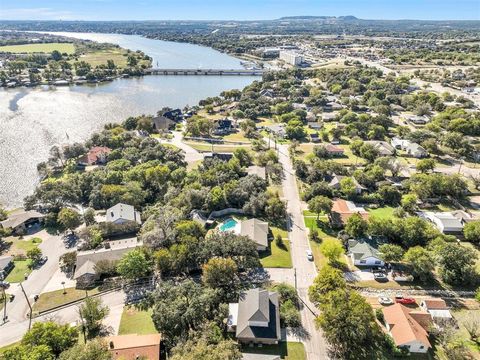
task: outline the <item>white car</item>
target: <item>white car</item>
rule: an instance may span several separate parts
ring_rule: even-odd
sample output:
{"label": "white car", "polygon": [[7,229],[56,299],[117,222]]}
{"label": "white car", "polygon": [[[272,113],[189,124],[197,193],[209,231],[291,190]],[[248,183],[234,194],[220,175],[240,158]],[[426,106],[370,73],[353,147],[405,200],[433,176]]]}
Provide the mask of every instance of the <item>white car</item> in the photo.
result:
{"label": "white car", "polygon": [[311,250],[307,250],[306,252],[307,256],[307,258],[309,261],[313,261],[313,254]]}
{"label": "white car", "polygon": [[380,297],[379,296],[378,301],[381,305],[392,305],[394,303],[392,299],[388,297]]}

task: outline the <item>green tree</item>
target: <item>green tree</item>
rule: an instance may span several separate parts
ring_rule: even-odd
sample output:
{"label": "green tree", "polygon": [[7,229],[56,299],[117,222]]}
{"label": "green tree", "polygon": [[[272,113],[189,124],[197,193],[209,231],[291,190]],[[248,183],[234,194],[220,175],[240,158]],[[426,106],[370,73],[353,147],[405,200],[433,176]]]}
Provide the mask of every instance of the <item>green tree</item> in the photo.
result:
{"label": "green tree", "polygon": [[413,194],[409,193],[411,194],[406,194],[402,196],[401,203],[402,208],[407,212],[409,213],[413,213],[417,208],[417,203],[418,199],[417,195]]}
{"label": "green tree", "polygon": [[347,234],[355,238],[361,237],[364,236],[368,228],[368,222],[365,220],[363,218],[360,214],[355,213],[348,218],[345,226],[345,230]]}
{"label": "green tree", "polygon": [[331,266],[327,265],[321,267],[321,268],[313,283],[308,290],[309,298],[312,302],[318,306],[321,303],[326,300],[326,295],[332,291],[346,288],[346,282],[344,277],[342,271]]}
{"label": "green tree", "polygon": [[465,224],[463,232],[466,240],[473,243],[478,244],[480,243],[480,221],[473,221]]}
{"label": "green tree", "polygon": [[440,274],[443,281],[451,285],[466,285],[475,282],[478,278],[478,274],[475,270],[475,266],[477,255],[475,251],[465,246],[454,243],[446,243],[445,245],[438,248],[437,253],[438,262],[440,269]]}
{"label": "green tree", "polygon": [[151,268],[152,264],[146,257],[144,252],[140,249],[135,249],[123,255],[117,265],[117,272],[123,277],[127,279],[133,280],[147,276],[151,272]]}
{"label": "green tree", "polygon": [[430,280],[432,277],[432,272],[435,268],[435,264],[433,259],[427,250],[420,246],[414,246],[405,253],[403,258],[405,262],[409,263],[412,269],[412,275],[417,278],[423,282]]}
{"label": "green tree", "polygon": [[100,298],[87,297],[84,302],[79,308],[79,314],[86,332],[88,338],[92,338],[98,335],[102,327],[101,321],[107,316],[109,312],[109,308],[107,306],[103,306],[102,302]]}
{"label": "green tree", "polygon": [[434,159],[422,159],[417,162],[416,167],[417,170],[422,173],[426,173],[434,170],[435,168],[436,163]]}
{"label": "green tree", "polygon": [[21,341],[22,346],[30,347],[47,346],[51,353],[56,357],[61,353],[76,344],[78,336],[78,332],[76,328],[72,328],[69,324],[62,325],[49,321],[47,322],[37,322],[33,324],[31,329],[27,332],[26,332]]}
{"label": "green tree", "polygon": [[70,349],[64,352],[60,356],[59,360],[109,360],[113,359],[113,355],[109,350],[108,345],[103,339],[99,338],[90,341],[85,344],[79,343]]}
{"label": "green tree", "polygon": [[62,208],[58,214],[57,219],[57,221],[64,229],[73,231],[76,228],[81,225],[81,217],[79,213],[69,208]]}
{"label": "green tree", "polygon": [[210,343],[203,339],[197,341],[193,340],[178,344],[172,351],[172,355],[169,360],[195,360],[199,359],[218,360],[242,360],[242,353],[240,352],[238,344],[232,340],[222,340],[217,343]]}
{"label": "green tree", "polygon": [[308,201],[308,205],[309,211],[313,212],[317,214],[317,221],[319,218],[320,213],[329,213],[331,210],[333,203],[328,197],[324,196],[316,196],[314,197]]}
{"label": "green tree", "polygon": [[32,261],[32,264],[36,264],[39,262],[42,257],[42,252],[40,248],[39,247],[35,247],[29,250],[28,250],[26,254],[28,258]]}
{"label": "green tree", "polygon": [[91,208],[89,208],[84,212],[83,216],[83,220],[87,226],[89,226],[95,224],[95,210]]}
{"label": "green tree", "polygon": [[397,245],[393,244],[383,244],[379,246],[379,249],[380,255],[383,260],[388,263],[393,262],[397,262],[401,261],[404,254],[404,252],[403,248]]}
{"label": "green tree", "polygon": [[350,177],[344,177],[340,182],[340,192],[349,199],[351,199],[355,197],[357,193],[355,181]]}
{"label": "green tree", "polygon": [[324,256],[328,259],[330,263],[334,263],[338,261],[344,252],[343,246],[339,240],[331,238],[327,238],[325,239],[324,239],[320,246],[320,250]]}
{"label": "green tree", "polygon": [[232,259],[228,258],[210,258],[207,263],[202,266],[202,281],[207,285],[213,289],[218,288],[230,288],[233,286],[236,279],[237,269],[236,263]]}
{"label": "green tree", "polygon": [[353,290],[341,289],[329,292],[325,301],[320,304],[321,313],[317,319],[317,324],[322,328],[324,335],[330,346],[331,358],[350,360],[380,358],[384,337],[380,328],[376,321],[375,316],[371,307],[362,296]]}
{"label": "green tree", "polygon": [[51,351],[49,347],[45,345],[33,346],[29,346],[17,345],[4,351],[2,355],[2,360],[54,360],[55,358]]}

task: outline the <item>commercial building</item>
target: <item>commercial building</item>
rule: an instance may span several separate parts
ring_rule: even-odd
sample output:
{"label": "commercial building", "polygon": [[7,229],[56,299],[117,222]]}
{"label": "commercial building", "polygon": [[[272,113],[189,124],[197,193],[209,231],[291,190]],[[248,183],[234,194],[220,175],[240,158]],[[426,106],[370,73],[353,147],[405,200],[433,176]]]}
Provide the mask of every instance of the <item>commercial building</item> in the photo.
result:
{"label": "commercial building", "polygon": [[291,65],[297,66],[302,64],[304,62],[304,58],[300,55],[294,52],[288,51],[282,51],[284,50],[280,51],[279,58],[285,62]]}

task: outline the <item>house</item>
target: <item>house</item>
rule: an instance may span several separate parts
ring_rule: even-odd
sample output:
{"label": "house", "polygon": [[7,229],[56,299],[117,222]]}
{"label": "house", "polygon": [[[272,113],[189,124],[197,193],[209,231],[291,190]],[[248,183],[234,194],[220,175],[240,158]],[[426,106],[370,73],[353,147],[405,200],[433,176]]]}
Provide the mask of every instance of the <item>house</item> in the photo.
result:
{"label": "house", "polygon": [[394,137],[391,141],[391,145],[396,149],[405,151],[409,156],[412,156],[417,158],[421,158],[426,157],[429,155],[427,151],[421,146],[416,143],[412,142],[411,141]]}
{"label": "house", "polygon": [[160,360],[161,338],[161,334],[150,334],[144,335],[130,334],[128,335],[119,335],[106,337],[105,340],[108,345],[109,350],[114,360],[135,360],[139,359],[154,360]]}
{"label": "house", "polygon": [[[341,186],[341,183],[342,179],[346,178],[348,176],[344,176],[333,174],[333,176],[330,182],[329,181],[329,186],[333,188],[334,189],[339,190]],[[355,193],[358,195],[362,193],[363,191],[367,190],[365,187],[358,183],[358,181],[353,177],[350,178],[354,181],[355,189]]]}
{"label": "house", "polygon": [[264,127],[267,132],[271,133],[279,138],[283,138],[282,139],[286,137],[286,133],[285,128],[283,124],[274,124],[270,125],[267,125]]}
{"label": "house", "polygon": [[429,154],[428,154],[427,150],[418,144],[417,143],[409,142],[409,143],[404,149],[408,155],[417,158],[421,158],[428,157]]}
{"label": "house", "polygon": [[154,128],[159,132],[169,130],[175,129],[176,123],[176,122],[162,115],[163,116],[157,116],[152,119]]}
{"label": "house", "polygon": [[24,211],[12,214],[5,220],[0,222],[1,228],[10,228],[14,234],[18,234],[26,232],[29,228],[35,225],[40,225],[43,221],[44,215],[34,210],[30,210],[28,211]]}
{"label": "house", "polygon": [[384,266],[385,264],[381,258],[378,249],[378,244],[375,240],[371,239],[362,239],[356,240],[351,238],[348,242],[348,256],[350,256],[352,261],[354,265],[367,266]]}
{"label": "house", "polygon": [[253,165],[246,168],[246,171],[248,175],[255,175],[265,180],[266,178],[266,171],[265,167],[258,166],[254,165]]}
{"label": "house", "polygon": [[313,133],[311,134],[310,135],[310,141],[314,143],[317,143],[321,141],[318,133]]}
{"label": "house", "polygon": [[216,120],[215,123],[216,127],[213,131],[213,134],[218,135],[222,135],[229,134],[235,130],[235,128],[232,120],[228,119],[224,119]]}
{"label": "house", "polygon": [[323,111],[326,112],[337,111],[343,109],[343,105],[340,104],[336,102],[327,102],[323,107]]}
{"label": "house", "polygon": [[95,146],[97,147],[92,147],[87,153],[87,154],[80,158],[78,162],[79,165],[88,166],[94,165],[105,164],[107,161],[108,154],[112,151],[110,148],[102,146]]}
{"label": "house", "polygon": [[134,221],[141,225],[141,219],[140,212],[136,211],[133,206],[121,203],[118,203],[112,207],[107,210],[106,215],[106,222],[112,222],[116,224],[122,224],[128,221]]}
{"label": "house", "polygon": [[425,116],[420,116],[415,115],[407,117],[407,120],[416,125],[424,125],[429,122],[429,118]]}
{"label": "house", "polygon": [[337,115],[337,113],[323,113],[322,116],[322,121],[327,122],[334,121],[336,119]]}
{"label": "house", "polygon": [[309,128],[314,130],[318,130],[317,131],[322,129],[323,125],[321,122],[313,121],[311,121],[307,123]]}
{"label": "house", "polygon": [[421,217],[430,221],[442,232],[445,234],[458,234],[462,233],[464,225],[463,221],[450,212],[418,212],[417,214]]}
{"label": "house", "polygon": [[239,235],[246,236],[256,243],[258,251],[265,251],[268,247],[268,234],[269,230],[268,227],[268,223],[254,218],[251,219],[239,221],[237,225],[233,231]]}
{"label": "house", "polygon": [[132,238],[123,240],[109,241],[107,247],[96,250],[83,251],[77,253],[76,264],[73,279],[77,281],[77,287],[89,285],[96,279],[96,275],[95,266],[98,262],[103,260],[112,261],[120,260],[123,255],[137,247],[142,246],[142,242],[138,242],[137,238]]}
{"label": "house", "polygon": [[385,141],[379,141],[373,140],[371,141],[365,141],[365,143],[372,145],[378,151],[380,156],[390,156],[394,155],[395,151],[395,148],[387,142]]}
{"label": "house", "polygon": [[218,159],[224,161],[228,161],[233,158],[233,154],[232,153],[220,152],[208,152],[204,153],[204,159]]}
{"label": "house", "polygon": [[229,304],[228,330],[235,333],[236,338],[240,343],[247,344],[277,344],[281,338],[280,327],[279,301],[277,293],[262,289],[257,288],[249,290],[241,295],[238,303]]}
{"label": "house", "polygon": [[344,155],[344,149],[340,147],[333,144],[325,144],[327,145],[323,145],[323,146],[330,156],[336,157],[340,157]]}
{"label": "house", "polygon": [[182,112],[179,108],[167,111],[165,111],[162,115],[162,116],[174,121],[177,122],[181,121],[183,118]]}
{"label": "house", "polygon": [[275,98],[275,94],[273,90],[269,89],[264,89],[260,91],[260,96],[265,97],[272,99]]}
{"label": "house", "polygon": [[425,311],[429,313],[432,317],[434,321],[449,321],[453,319],[452,315],[447,305],[443,299],[438,298],[432,299],[427,299],[423,300],[420,304],[420,308]]}
{"label": "house", "polygon": [[358,206],[352,202],[341,199],[338,199],[333,202],[333,204],[329,218],[333,226],[338,227],[343,227],[346,223],[349,218],[354,214],[359,214],[363,219],[367,220],[369,215],[367,211],[362,207]]}
{"label": "house", "polygon": [[13,260],[13,256],[3,256],[1,257],[0,258],[0,280],[2,280],[7,277],[7,276],[14,266]]}
{"label": "house", "polygon": [[398,303],[382,309],[384,317],[386,329],[393,339],[397,347],[406,349],[412,353],[427,353],[431,345],[428,338],[428,334],[427,330],[430,325],[432,320],[430,314],[424,311],[416,311]]}

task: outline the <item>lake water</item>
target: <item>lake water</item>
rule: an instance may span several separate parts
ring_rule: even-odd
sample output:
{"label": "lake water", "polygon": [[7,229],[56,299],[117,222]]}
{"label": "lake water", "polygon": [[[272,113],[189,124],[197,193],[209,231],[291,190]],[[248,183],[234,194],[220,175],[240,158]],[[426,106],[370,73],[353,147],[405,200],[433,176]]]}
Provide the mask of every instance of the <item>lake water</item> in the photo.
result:
{"label": "lake water", "polygon": [[[182,108],[186,105],[194,105],[206,97],[218,95],[221,91],[229,89],[241,89],[259,77],[243,76],[146,76],[141,78],[119,79],[109,83],[83,86],[4,89],[0,91],[0,204],[10,208],[21,206],[24,197],[32,193],[38,181],[36,166],[39,162],[47,160],[50,146],[84,140],[107,123],[121,121],[130,116],[145,114],[154,114],[164,106],[177,107]],[[240,60],[209,48],[190,44],[168,42],[148,39],[131,35],[80,33],[60,33],[73,37],[98,41],[115,43],[126,48],[143,51],[154,59],[154,66],[165,68],[219,68],[224,69],[241,68]]]}

